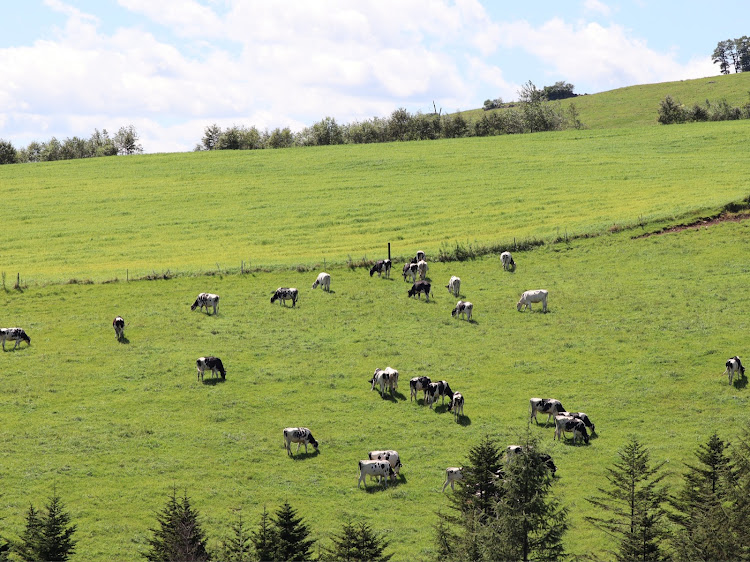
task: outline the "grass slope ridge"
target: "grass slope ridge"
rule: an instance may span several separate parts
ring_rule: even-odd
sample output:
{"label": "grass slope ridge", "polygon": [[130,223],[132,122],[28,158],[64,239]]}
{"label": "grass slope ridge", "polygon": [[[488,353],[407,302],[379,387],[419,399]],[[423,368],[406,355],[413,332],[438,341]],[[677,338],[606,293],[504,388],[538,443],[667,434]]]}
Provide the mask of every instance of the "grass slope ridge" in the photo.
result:
{"label": "grass slope ridge", "polygon": [[244,264],[289,267],[385,256],[388,241],[395,255],[407,255],[419,247],[434,256],[442,245],[458,242],[500,243],[602,232],[614,224],[622,226],[667,219],[691,213],[710,213],[749,194],[750,155],[739,148],[750,143],[750,130],[744,121],[598,131],[594,130],[485,138],[264,151],[218,152],[120,157],[0,167],[5,209],[2,269],[11,283],[17,272],[26,283],[88,279],[99,281],[166,271],[197,272]]}

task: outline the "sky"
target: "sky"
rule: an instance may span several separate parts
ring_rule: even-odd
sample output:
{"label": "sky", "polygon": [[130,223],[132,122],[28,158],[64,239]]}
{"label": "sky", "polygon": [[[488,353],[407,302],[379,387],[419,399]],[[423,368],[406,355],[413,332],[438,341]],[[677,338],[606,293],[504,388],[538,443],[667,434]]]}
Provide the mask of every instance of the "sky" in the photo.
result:
{"label": "sky", "polygon": [[750,10],[746,0],[723,0],[720,10],[694,0],[536,0],[532,2],[476,0],[28,0],[4,3],[0,23],[0,138],[21,149],[31,142],[76,136],[88,139],[96,128],[115,133],[120,127],[134,125],[146,153],[190,151],[199,143],[207,125],[256,127],[260,130],[289,127],[296,132],[328,116],[341,123],[387,116],[399,108],[427,113],[435,106],[444,113],[481,107],[485,99],[515,100],[522,85],[530,80],[539,88],[562,80],[574,84],[576,94],[595,93],[632,85],[705,77],[720,74],[710,57],[718,41],[750,34]]}

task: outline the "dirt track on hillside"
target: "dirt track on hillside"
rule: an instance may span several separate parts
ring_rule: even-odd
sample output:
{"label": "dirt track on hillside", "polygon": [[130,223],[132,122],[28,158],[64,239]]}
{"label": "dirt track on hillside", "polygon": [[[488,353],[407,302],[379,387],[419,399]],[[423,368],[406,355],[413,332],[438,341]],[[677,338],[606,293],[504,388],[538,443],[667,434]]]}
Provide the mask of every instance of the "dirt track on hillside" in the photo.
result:
{"label": "dirt track on hillside", "polygon": [[637,236],[633,236],[633,239],[637,239],[683,231],[691,229],[696,230],[702,228],[707,228],[713,225],[725,222],[740,222],[744,220],[750,219],[750,210],[737,213],[729,213],[725,212],[715,217],[708,217],[702,218],[687,224],[677,225],[671,227],[667,227],[661,230],[642,234]]}

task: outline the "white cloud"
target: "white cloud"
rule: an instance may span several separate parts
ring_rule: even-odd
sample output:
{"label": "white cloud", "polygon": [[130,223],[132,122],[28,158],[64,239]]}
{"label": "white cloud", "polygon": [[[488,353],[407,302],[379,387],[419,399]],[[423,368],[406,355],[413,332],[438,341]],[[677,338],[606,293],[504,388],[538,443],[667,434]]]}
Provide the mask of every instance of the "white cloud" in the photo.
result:
{"label": "white cloud", "polygon": [[599,0],[584,0],[583,5],[585,13],[599,15],[608,17],[612,14],[612,9],[608,6]]}

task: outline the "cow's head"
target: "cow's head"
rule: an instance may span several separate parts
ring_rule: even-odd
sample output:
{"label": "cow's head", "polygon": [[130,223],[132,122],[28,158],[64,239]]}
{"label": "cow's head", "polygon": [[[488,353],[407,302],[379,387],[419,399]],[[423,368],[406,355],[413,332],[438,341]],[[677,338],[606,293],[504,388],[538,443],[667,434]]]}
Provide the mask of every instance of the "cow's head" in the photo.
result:
{"label": "cow's head", "polygon": [[313,447],[317,452],[318,450],[318,442],[314,439],[312,435],[310,433],[309,438],[309,442]]}
{"label": "cow's head", "polygon": [[522,308],[523,304],[523,298],[519,300],[517,304],[517,310],[520,312]]}
{"label": "cow's head", "polygon": [[191,309],[191,310],[195,310],[199,305],[199,303],[200,299],[196,299],[194,303],[192,304]]}

